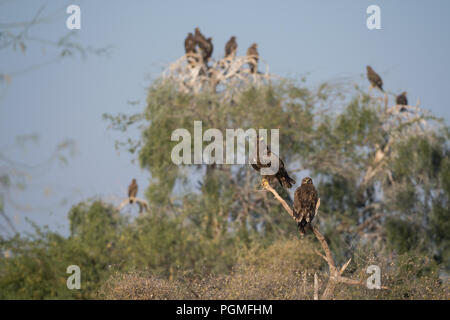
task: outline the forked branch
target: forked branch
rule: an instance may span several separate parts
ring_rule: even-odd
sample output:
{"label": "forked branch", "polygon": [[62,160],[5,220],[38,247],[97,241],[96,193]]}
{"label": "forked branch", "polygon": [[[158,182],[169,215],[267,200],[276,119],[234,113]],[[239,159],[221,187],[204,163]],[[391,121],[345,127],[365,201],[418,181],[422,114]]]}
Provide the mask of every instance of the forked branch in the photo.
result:
{"label": "forked branch", "polygon": [[139,206],[139,213],[142,213],[143,211],[148,212],[148,207],[149,209],[148,203],[144,200],[139,198],[133,197],[132,197],[124,199],[118,206],[117,209],[119,211],[123,209],[127,204],[137,203]]}
{"label": "forked branch", "polygon": [[[330,249],[324,237],[317,228],[310,225],[311,230],[319,241],[324,251],[325,255],[316,250],[316,253],[326,261],[329,267],[330,276],[326,287],[321,297],[322,300],[331,299],[335,288],[337,283],[344,283],[350,285],[363,285],[364,282],[362,278],[359,280],[355,280],[342,276],[342,275],[348,266],[351,261],[351,259],[346,262],[340,269],[337,268],[335,263]],[[285,200],[281,198],[277,191],[270,186],[271,185],[264,180],[263,186],[266,190],[270,191],[281,204],[293,219],[298,222],[293,211],[285,201]],[[320,198],[316,206],[316,210],[315,214],[316,216],[320,205]]]}

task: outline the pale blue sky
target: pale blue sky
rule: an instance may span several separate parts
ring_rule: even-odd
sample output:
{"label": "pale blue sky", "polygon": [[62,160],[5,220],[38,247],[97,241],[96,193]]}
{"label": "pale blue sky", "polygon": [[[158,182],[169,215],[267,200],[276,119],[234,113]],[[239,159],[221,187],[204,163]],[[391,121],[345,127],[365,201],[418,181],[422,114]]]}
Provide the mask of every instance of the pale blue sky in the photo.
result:
{"label": "pale blue sky", "polygon": [[[188,32],[199,26],[205,35],[214,37],[215,55],[223,55],[224,44],[231,35],[237,35],[238,54],[243,54],[251,43],[258,42],[260,55],[269,63],[271,72],[283,76],[297,77],[309,73],[308,80],[312,84],[344,76],[358,80],[368,63],[383,76],[386,89],[396,92],[407,91],[409,100],[414,103],[420,98],[423,107],[448,121],[450,116],[446,95],[450,87],[449,65],[450,47],[450,1],[443,0],[423,1],[401,0],[391,1],[342,0],[302,1],[123,1],[114,0],[72,1],[0,0],[0,23],[17,22],[31,19],[42,3],[48,5],[43,14],[57,12],[59,17],[54,22],[31,29],[30,34],[53,40],[67,33],[65,8],[70,4],[78,4],[81,8],[82,29],[78,31],[76,40],[87,46],[101,47],[112,45],[110,57],[89,56],[86,60],[68,59],[12,78],[10,85],[5,92],[4,83],[0,83],[0,148],[14,143],[17,135],[39,133],[39,144],[8,154],[11,158],[32,165],[46,159],[62,139],[71,138],[77,142],[78,154],[65,166],[57,164],[41,175],[33,176],[28,189],[16,192],[16,201],[37,209],[28,212],[7,206],[8,212],[17,219],[20,231],[25,229],[24,217],[29,217],[41,225],[47,224],[53,229],[67,234],[67,213],[70,206],[87,197],[123,196],[132,177],[137,177],[142,192],[146,187],[149,175],[131,162],[131,156],[125,153],[118,154],[114,148],[114,142],[121,135],[106,129],[107,124],[102,118],[103,113],[130,112],[143,109],[150,76],[156,77],[165,65],[183,55],[183,40]],[[8,49],[0,51],[0,73],[13,73],[53,57],[54,49],[31,43],[25,54]],[[366,7],[374,3],[381,7],[382,30],[369,31],[366,27]],[[132,107],[127,104],[127,100],[141,100],[139,105]],[[56,205],[63,197],[68,201],[63,205]],[[46,186],[50,192],[50,197],[43,192]]]}

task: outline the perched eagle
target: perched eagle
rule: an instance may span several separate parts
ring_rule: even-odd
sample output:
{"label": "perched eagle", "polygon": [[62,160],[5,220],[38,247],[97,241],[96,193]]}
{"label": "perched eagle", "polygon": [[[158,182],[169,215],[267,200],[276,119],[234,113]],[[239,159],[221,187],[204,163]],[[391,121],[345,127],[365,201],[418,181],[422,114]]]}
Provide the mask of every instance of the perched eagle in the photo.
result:
{"label": "perched eagle", "polygon": [[200,49],[202,54],[203,60],[206,64],[208,58],[211,57],[213,48],[212,45],[212,38],[208,38],[208,39],[203,35],[198,27],[196,27],[195,30],[194,37],[195,43]]}
{"label": "perched eagle", "polygon": [[213,49],[212,39],[211,37],[207,39],[203,39],[199,38],[196,42],[201,51],[202,56],[204,63],[206,63],[212,55]]}
{"label": "perched eagle", "polygon": [[[396,97],[396,104],[399,105],[405,106],[408,105],[408,101],[406,96],[407,94],[407,92],[404,92],[402,93]],[[400,112],[406,111],[406,108],[402,107],[400,110]]]}
{"label": "perched eagle", "polygon": [[[279,162],[279,167],[278,172],[274,175],[267,176],[263,176],[263,179],[267,179],[268,183],[269,182],[274,179],[278,179],[277,180],[283,188],[290,188],[297,183],[294,179],[290,178],[285,168],[284,163],[278,156],[271,152],[269,146],[266,146],[261,137],[257,142],[256,154],[253,155],[252,160],[253,163],[251,164],[254,169],[259,172],[263,168],[268,168],[271,164],[269,160],[272,155],[278,158]],[[259,151],[260,145],[262,149],[265,147],[267,151],[267,155],[264,156],[262,164],[259,155]],[[268,159],[266,162],[264,159]]]}
{"label": "perched eagle", "polygon": [[312,179],[306,176],[302,181],[301,186],[296,189],[294,196],[294,215],[298,222],[298,229],[303,236],[305,233],[305,227],[312,222],[315,215],[316,207],[318,200],[318,193],[314,187]]}
{"label": "perched eagle", "polygon": [[185,48],[185,53],[195,53],[196,51],[195,47],[196,43],[194,37],[192,33],[188,33],[188,35],[185,40],[184,44]]}
{"label": "perched eagle", "polygon": [[258,64],[259,56],[257,49],[258,47],[257,43],[253,43],[248,49],[247,52],[247,56],[250,61],[249,60],[249,65],[251,73],[253,73],[257,72],[258,67],[257,69]]}
{"label": "perched eagle", "polygon": [[384,92],[383,87],[382,89],[383,83],[381,77],[370,67],[372,66],[367,66],[367,75],[368,79],[370,82],[372,87],[376,87],[380,89],[383,93]]}
{"label": "perched eagle", "polygon": [[134,202],[133,201],[131,198],[135,198],[137,194],[138,190],[138,186],[136,182],[136,179],[133,179],[131,183],[128,188],[128,197],[130,198],[129,202],[130,204]]}
{"label": "perched eagle", "polygon": [[236,37],[234,36],[232,36],[228,41],[226,44],[225,49],[225,58],[230,57],[228,56],[233,57],[236,55],[237,47]]}
{"label": "perched eagle", "polygon": [[195,29],[194,41],[195,40],[197,44],[198,42],[204,40],[202,41],[206,41],[206,39],[202,33],[201,33],[199,28],[197,26]]}

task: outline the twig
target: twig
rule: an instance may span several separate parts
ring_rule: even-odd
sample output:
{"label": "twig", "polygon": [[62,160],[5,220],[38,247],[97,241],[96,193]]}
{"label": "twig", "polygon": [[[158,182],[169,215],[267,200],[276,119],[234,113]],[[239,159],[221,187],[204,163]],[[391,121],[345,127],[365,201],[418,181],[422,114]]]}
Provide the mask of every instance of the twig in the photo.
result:
{"label": "twig", "polygon": [[318,278],[317,273],[314,273],[314,294],[313,298],[314,300],[318,300],[319,298],[319,293]]}

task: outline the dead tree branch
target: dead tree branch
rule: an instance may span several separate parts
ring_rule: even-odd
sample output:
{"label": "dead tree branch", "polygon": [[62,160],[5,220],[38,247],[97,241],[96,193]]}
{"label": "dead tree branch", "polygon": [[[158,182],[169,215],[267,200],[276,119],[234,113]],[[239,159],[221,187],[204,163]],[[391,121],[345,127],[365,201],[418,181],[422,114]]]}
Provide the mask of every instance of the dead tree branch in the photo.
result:
{"label": "dead tree branch", "polygon": [[[254,57],[244,56],[236,56],[228,57],[217,60],[210,59],[208,62],[203,61],[201,55],[197,53],[188,53],[169,65],[169,66],[163,73],[163,79],[168,79],[173,81],[181,92],[196,94],[205,90],[209,90],[215,92],[222,89],[225,99],[229,99],[250,85],[258,87],[270,81],[272,77],[269,73],[269,66],[265,64],[265,72],[259,72],[251,73],[249,68],[245,67],[250,63],[254,62]],[[262,59],[260,62],[266,63]]]}
{"label": "dead tree branch", "polygon": [[139,206],[139,213],[142,213],[145,209],[145,213],[149,211],[148,207],[149,208],[147,201],[144,200],[139,198],[132,197],[124,199],[118,206],[117,209],[119,211],[123,209],[127,204],[137,203]]}
{"label": "dead tree branch", "polygon": [[[363,285],[364,283],[363,279],[355,280],[342,276],[342,275],[348,266],[352,259],[350,259],[339,269],[337,268],[335,263],[330,249],[324,237],[317,228],[310,225],[311,230],[319,241],[324,251],[325,255],[316,250],[316,253],[326,261],[329,267],[330,276],[326,287],[320,299],[324,300],[331,299],[333,296],[335,287],[338,283],[342,283],[350,285]],[[298,222],[293,211],[285,201],[279,195],[276,190],[271,187],[269,183],[266,182],[262,184],[264,188],[272,193],[278,201],[282,204],[285,209],[294,220]],[[316,206],[316,216],[318,211],[320,204],[320,198]]]}

